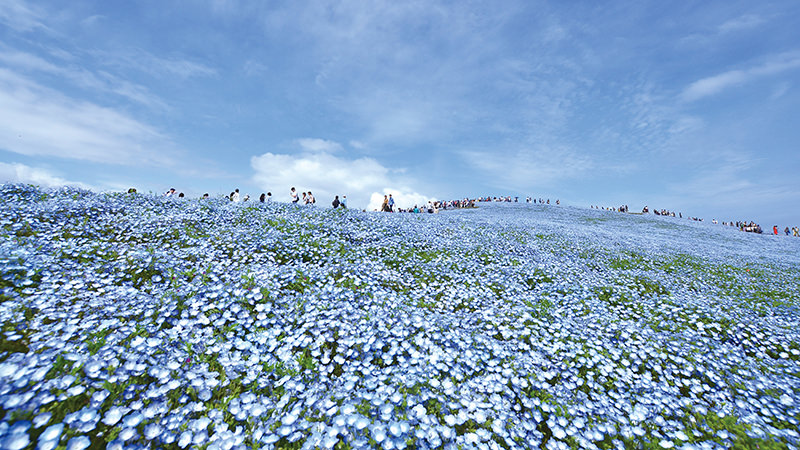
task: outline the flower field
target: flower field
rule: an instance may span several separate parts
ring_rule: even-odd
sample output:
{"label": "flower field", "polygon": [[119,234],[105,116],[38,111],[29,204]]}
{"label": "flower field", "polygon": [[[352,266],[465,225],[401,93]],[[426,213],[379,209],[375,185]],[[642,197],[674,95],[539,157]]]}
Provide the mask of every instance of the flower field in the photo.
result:
{"label": "flower field", "polygon": [[387,214],[217,200],[186,200],[134,194],[98,194],[70,188],[47,190],[21,185],[1,185],[0,200],[0,449],[166,448],[247,449],[612,448],[798,448],[800,436],[800,239],[754,235],[711,224],[558,206],[526,204],[481,204],[480,209],[427,214]]}

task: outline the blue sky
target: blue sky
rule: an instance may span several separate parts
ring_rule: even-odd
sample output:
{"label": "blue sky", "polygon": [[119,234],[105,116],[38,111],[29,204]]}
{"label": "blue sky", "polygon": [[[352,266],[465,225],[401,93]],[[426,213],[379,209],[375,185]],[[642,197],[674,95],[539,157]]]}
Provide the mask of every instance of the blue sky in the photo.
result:
{"label": "blue sky", "polygon": [[566,204],[664,208],[711,220],[757,220],[764,226],[800,224],[800,2],[761,2],[556,2],[238,1],[88,2],[0,0],[0,181],[23,181],[43,185],[74,184],[100,190],[164,191],[173,186],[189,195],[272,192],[277,200],[288,200],[289,187],[314,191],[320,203],[328,206],[334,194],[347,194],[351,205],[363,208],[386,192],[393,192],[401,204],[478,195],[510,195],[559,198]]}

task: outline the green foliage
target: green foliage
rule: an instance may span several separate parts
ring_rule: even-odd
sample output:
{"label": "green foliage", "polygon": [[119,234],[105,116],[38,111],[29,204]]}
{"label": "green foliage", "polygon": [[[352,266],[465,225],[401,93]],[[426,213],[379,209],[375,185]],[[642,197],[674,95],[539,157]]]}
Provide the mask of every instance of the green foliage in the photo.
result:
{"label": "green foliage", "polygon": [[623,251],[621,256],[615,256],[610,259],[609,264],[609,268],[617,270],[630,270],[639,269],[648,270],[652,268],[652,263],[642,255],[631,251]]}
{"label": "green foliage", "polygon": [[635,276],[629,282],[628,286],[637,292],[641,298],[652,295],[660,296],[661,295],[669,295],[669,291],[659,283],[644,276]]}
{"label": "green foliage", "polygon": [[298,271],[295,278],[283,286],[282,290],[295,292],[296,293],[301,294],[307,291],[312,285],[311,278],[299,271]]}
{"label": "green foliage", "polygon": [[106,342],[106,337],[111,333],[111,328],[106,328],[101,330],[93,332],[90,332],[88,338],[86,342],[88,351],[92,355],[96,354],[103,346]]}
{"label": "green foliage", "polygon": [[529,311],[533,317],[540,318],[545,318],[551,316],[551,311],[554,307],[553,303],[551,299],[547,297],[540,297],[536,299],[523,300],[523,303],[530,309]]}
{"label": "green foliage", "polygon": [[308,348],[304,348],[302,353],[298,354],[296,360],[302,369],[312,371],[316,371],[317,368],[315,359],[311,356],[311,352]]}
{"label": "green foliage", "polygon": [[524,282],[529,289],[535,289],[538,285],[547,283],[551,283],[555,280],[542,269],[536,268],[533,273],[528,275],[524,280]]}

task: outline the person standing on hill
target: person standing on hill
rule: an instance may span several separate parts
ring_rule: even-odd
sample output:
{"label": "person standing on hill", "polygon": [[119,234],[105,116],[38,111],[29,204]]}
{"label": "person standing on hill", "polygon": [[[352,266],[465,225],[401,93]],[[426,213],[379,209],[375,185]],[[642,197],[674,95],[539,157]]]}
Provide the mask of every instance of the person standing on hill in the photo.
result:
{"label": "person standing on hill", "polygon": [[240,197],[239,190],[237,187],[234,192],[232,196],[232,201],[234,202],[238,202],[240,201]]}
{"label": "person standing on hill", "polygon": [[340,206],[346,209],[347,207],[347,198],[344,194],[340,202]]}
{"label": "person standing on hill", "polygon": [[778,229],[777,225],[774,225],[773,230],[774,235],[778,235]]}
{"label": "person standing on hill", "polygon": [[296,204],[299,202],[299,198],[297,193],[295,187],[292,187],[290,193],[291,199],[291,203]]}
{"label": "person standing on hill", "polygon": [[388,204],[388,198],[385,194],[382,204],[381,209],[382,212],[389,212],[390,210]]}
{"label": "person standing on hill", "polygon": [[339,207],[340,203],[338,195],[337,194],[332,202],[332,207],[335,209]]}
{"label": "person standing on hill", "polygon": [[388,198],[388,202],[389,212],[394,212],[394,208],[395,202],[392,196],[392,194],[389,194]]}
{"label": "person standing on hill", "polygon": [[314,205],[316,201],[311,191],[308,191],[308,204]]}

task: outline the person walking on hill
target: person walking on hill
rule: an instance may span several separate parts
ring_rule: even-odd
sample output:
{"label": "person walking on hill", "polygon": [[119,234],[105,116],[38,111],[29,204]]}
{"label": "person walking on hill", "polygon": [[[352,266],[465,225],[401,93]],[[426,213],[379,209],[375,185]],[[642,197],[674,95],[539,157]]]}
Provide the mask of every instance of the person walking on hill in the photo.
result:
{"label": "person walking on hill", "polygon": [[297,193],[295,187],[292,187],[290,193],[291,199],[291,203],[296,204],[299,202],[299,198]]}
{"label": "person walking on hill", "polygon": [[773,230],[774,235],[778,235],[778,229],[777,225],[774,225]]}
{"label": "person walking on hill", "polygon": [[388,198],[388,202],[389,212],[394,212],[394,208],[395,202],[392,196],[392,194],[389,194]]}
{"label": "person walking on hill", "polygon": [[332,205],[334,209],[338,208],[340,204],[339,198],[337,194],[332,202]]}

